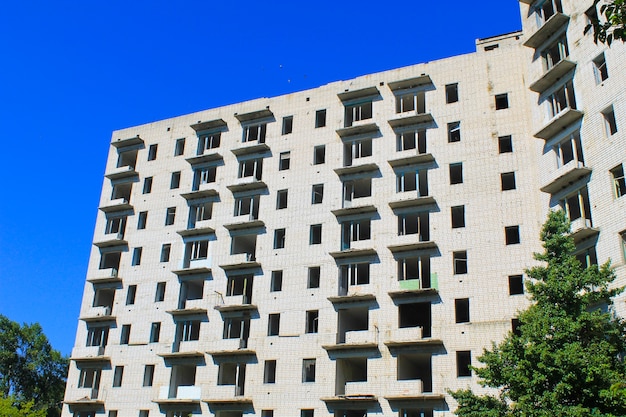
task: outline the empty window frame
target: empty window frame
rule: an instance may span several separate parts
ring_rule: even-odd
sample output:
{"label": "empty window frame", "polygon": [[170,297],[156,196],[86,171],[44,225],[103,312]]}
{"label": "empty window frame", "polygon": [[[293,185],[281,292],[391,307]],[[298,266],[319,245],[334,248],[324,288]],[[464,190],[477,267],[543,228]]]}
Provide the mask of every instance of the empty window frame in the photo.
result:
{"label": "empty window frame", "polygon": [[264,365],[264,372],[263,383],[266,384],[272,384],[276,382],[276,360],[265,360]]}
{"label": "empty window frame", "polygon": [[155,343],[159,342],[160,337],[161,323],[159,322],[153,322],[151,325],[150,337],[149,338],[149,343]]}
{"label": "empty window frame", "polygon": [[[126,202],[130,201],[130,197],[132,188],[132,183],[117,183],[113,185],[113,187],[111,196],[111,200],[116,200],[121,199]],[[150,178],[149,185],[150,190],[151,188],[152,180]],[[145,188],[145,181],[144,186]]]}
{"label": "empty window frame", "polygon": [[197,203],[190,205],[190,225],[195,226],[197,222],[208,220],[212,219],[212,214],[213,202],[209,202]]}
{"label": "empty window frame", "polygon": [[173,225],[175,221],[176,207],[170,207],[166,209],[166,215],[165,224],[166,226],[171,225]]}
{"label": "empty window frame", "polygon": [[313,164],[315,165],[324,164],[325,162],[325,145],[314,146],[314,153]]}
{"label": "empty window frame", "polygon": [[247,274],[245,275],[239,275],[229,276],[227,280],[227,285],[226,296],[243,296],[242,299],[243,304],[250,304],[251,300],[254,280],[253,275]]}
{"label": "empty window frame", "polygon": [[626,195],[626,180],[624,174],[624,168],[623,164],[619,164],[619,165],[611,169],[610,172],[612,179],[615,196],[617,198],[619,198]]}
{"label": "empty window frame", "polygon": [[318,325],[319,311],[317,310],[308,310],[310,311],[306,311],[305,322],[305,333],[318,333]]}
{"label": "empty window frame", "polygon": [[283,209],[287,208],[288,200],[288,190],[284,189],[285,190],[278,190],[277,192],[277,196],[276,209]]}
{"label": "empty window frame", "polygon": [[505,173],[501,173],[501,187],[502,191],[512,190],[516,189],[516,187],[515,172],[509,172]]}
{"label": "empty window frame", "polygon": [[553,147],[557,162],[557,167],[561,167],[574,160],[584,164],[583,151],[581,142],[580,131],[576,130],[567,136]]}
{"label": "empty window frame", "polygon": [[268,336],[275,336],[279,335],[280,327],[280,313],[273,313],[268,315]]}
{"label": "empty window frame", "polygon": [[143,211],[138,213],[138,221],[137,228],[138,230],[142,230],[146,228],[148,211]]}
{"label": "empty window frame", "polygon": [[[301,409],[300,412],[300,417],[314,417],[314,409]],[[361,414],[362,417],[365,414]]]}
{"label": "empty window frame", "polygon": [[152,365],[145,365],[144,370],[143,384],[141,385],[144,387],[150,387],[153,385],[155,366],[155,365],[150,364]]}
{"label": "empty window frame", "polygon": [[[249,220],[256,220],[258,216],[260,197],[259,195],[251,195],[249,196],[235,197],[234,212],[234,217],[243,216],[249,216]],[[286,203],[286,194],[285,196],[285,205]],[[280,196],[276,200],[280,200]],[[282,193],[279,190],[278,194]]]}
{"label": "empty window frame", "polygon": [[321,273],[321,269],[320,266],[314,266],[308,268],[307,283],[307,288],[319,288],[320,284]]}
{"label": "empty window frame", "polygon": [[149,146],[148,158],[146,159],[149,161],[155,160],[157,156],[157,152],[158,146],[157,144],[153,144]]}
{"label": "empty window frame", "polygon": [[591,221],[591,212],[587,187],[586,186],[569,195],[559,202],[559,204],[566,213],[571,222],[583,218]]}
{"label": "empty window frame", "polygon": [[449,165],[450,184],[453,185],[455,184],[459,184],[463,183],[463,166],[461,162],[457,163],[453,163]]}
{"label": "empty window frame", "polygon": [[371,221],[370,217],[365,219],[362,219],[346,221],[341,222],[342,236],[342,251],[351,247],[351,242],[357,241],[368,240],[371,238]]}
{"label": "empty window frame", "polygon": [[425,91],[404,91],[406,92],[396,93],[396,113],[413,112],[420,114],[425,113]]}
{"label": "empty window frame", "polygon": [[427,152],[426,147],[426,129],[413,129],[411,130],[403,131],[396,133],[396,148],[398,152],[402,151],[411,150],[417,150],[418,154],[423,154]]}
{"label": "empty window frame", "polygon": [[462,274],[467,274],[468,270],[468,266],[467,251],[454,251],[453,254],[453,271],[455,275]]}
{"label": "empty window frame", "polygon": [[368,177],[344,182],[343,192],[344,196],[344,201],[351,201],[358,198],[369,197],[372,195],[372,179]]}
{"label": "empty window frame", "polygon": [[281,152],[279,156],[279,171],[286,170],[290,169],[290,152],[288,151],[286,152]]}
{"label": "empty window frame", "polygon": [[131,150],[117,150],[119,151],[116,167],[119,168],[124,167],[128,167],[135,171],[137,156],[137,152],[136,148]]}
{"label": "empty window frame", "polygon": [[372,101],[368,100],[363,102],[351,104],[345,106],[345,127],[350,127],[355,122],[363,120],[371,119],[373,114],[372,109]]}
{"label": "empty window frame", "polygon": [[185,139],[183,138],[181,138],[176,140],[175,145],[174,156],[179,156],[184,154],[185,144]]}
{"label": "empty window frame", "polygon": [[200,241],[187,242],[187,248],[189,252],[189,259],[192,261],[206,259],[208,258],[208,252],[209,240],[198,240]]}
{"label": "empty window frame", "polygon": [[509,106],[508,93],[502,93],[504,94],[499,94],[495,96],[495,106],[496,110],[500,110],[509,108]]}
{"label": "empty window frame", "polygon": [[171,250],[171,244],[163,244],[161,249],[160,258],[160,262],[169,262],[170,258]]}
{"label": "empty window frame", "polygon": [[420,198],[428,195],[428,169],[411,169],[413,170],[399,171],[396,172],[396,192],[400,193],[403,192],[410,192],[417,191]]}
{"label": "empty window frame", "polygon": [[153,181],[153,177],[148,177],[144,178],[143,188],[142,192],[143,194],[147,194],[151,193],[152,185]]}
{"label": "empty window frame", "polygon": [[451,218],[452,228],[461,228],[465,227],[465,208],[464,204],[459,206],[455,206],[451,207]]}
{"label": "empty window frame", "polygon": [[520,242],[520,234],[519,227],[520,226],[516,225],[515,226],[511,226],[505,227],[505,241],[506,245],[519,244]]}
{"label": "empty window frame", "polygon": [[609,76],[604,53],[603,52],[593,60],[593,65],[594,73],[596,84],[600,84],[608,78]]}
{"label": "empty window frame", "polygon": [[84,368],[80,370],[78,378],[78,388],[98,388],[100,385],[100,374],[102,373],[102,369]]}
{"label": "empty window frame", "polygon": [[398,214],[398,236],[417,234],[421,235],[419,241],[429,241],[429,212],[410,212],[408,213],[402,213]]}
{"label": "empty window frame", "polygon": [[519,295],[524,294],[524,287],[523,276],[521,275],[510,275],[508,277],[509,291],[509,295]]}
{"label": "empty window frame", "polygon": [[[239,162],[238,178],[248,178],[252,177],[255,179],[260,181],[262,177],[263,158],[257,158],[251,159],[243,160]],[[282,159],[282,153],[281,156]]]}
{"label": "empty window frame", "polygon": [[568,109],[577,109],[573,85],[572,81],[569,80],[545,98],[548,108],[548,115],[550,118],[554,118],[562,112]]}
{"label": "empty window frame", "polygon": [[464,298],[462,299],[455,299],[455,323],[466,323],[470,321],[469,298]]}
{"label": "empty window frame", "polygon": [[597,259],[597,255],[596,250],[594,246],[587,248],[583,249],[574,253],[574,255],[576,258],[582,265],[585,268],[598,264]]}
{"label": "empty window frame", "polygon": [[622,249],[622,251],[623,258],[626,262],[626,231],[623,231],[619,233],[620,244]]}
{"label": "empty window frame", "polygon": [[137,285],[129,285],[127,291],[126,301],[126,305],[133,305],[135,302],[137,287]]}
{"label": "empty window frame", "polygon": [[373,140],[370,138],[365,138],[363,139],[355,140],[348,142],[344,143],[344,166],[352,166],[355,159],[358,159],[367,157],[372,156],[373,148]]}
{"label": "empty window frame", "polygon": [[458,86],[457,82],[452,84],[447,84],[445,87],[446,99],[446,103],[453,103],[458,102],[459,98],[458,91]]}
{"label": "empty window frame", "polygon": [[460,142],[461,138],[460,121],[454,121],[456,122],[451,122],[447,124],[448,139],[448,143]]}
{"label": "empty window frame", "polygon": [[274,249],[281,249],[285,247],[285,229],[283,228],[279,228],[281,229],[276,229],[274,232],[274,243],[273,245]]}
{"label": "empty window frame", "polygon": [[180,186],[181,172],[179,171],[175,172],[172,172],[171,177],[170,185],[170,189],[178,189]]}
{"label": "empty window frame", "polygon": [[117,234],[121,236],[124,234],[126,225],[127,217],[123,216],[124,217],[108,217],[106,223],[105,230],[105,234]]}
{"label": "empty window frame", "polygon": [[260,143],[265,143],[267,123],[258,123],[254,124],[245,125],[243,129],[243,135],[242,142],[246,142],[257,141]]}
{"label": "empty window frame", "polygon": [[316,359],[312,358],[313,359],[303,359],[302,370],[302,382],[306,383],[307,382],[315,382],[316,364]]}
{"label": "empty window frame", "polygon": [[327,126],[326,125],[326,109],[321,109],[316,111],[315,118],[315,128],[319,128]]}
{"label": "empty window frame", "polygon": [[177,323],[177,336],[178,340],[183,341],[195,341],[199,340],[200,327],[201,323],[200,320],[185,320]]}
{"label": "empty window frame", "polygon": [[139,417],[149,417],[149,410],[139,410]]}
{"label": "empty window frame", "polygon": [[471,351],[457,351],[456,353],[457,373],[457,377],[471,377],[472,374],[470,366],[471,366]]}
{"label": "empty window frame", "polygon": [[160,302],[164,301],[165,295],[166,286],[166,282],[158,282],[156,287],[155,296],[155,302]]}
{"label": "empty window frame", "polygon": [[282,270],[276,270],[271,272],[270,292],[277,292],[282,290],[283,272]]}
{"label": "empty window frame", "polygon": [[121,252],[117,251],[115,252],[103,252],[101,255],[101,261],[100,259],[99,269],[112,269],[112,273],[117,277],[117,271],[119,267],[121,256]]}
{"label": "empty window frame", "polygon": [[293,130],[293,116],[287,116],[282,118],[282,135],[284,135],[291,134]]}
{"label": "empty window frame", "polygon": [[127,345],[129,342],[130,337],[131,325],[129,324],[124,324],[121,329],[120,338],[120,345]]}
{"label": "empty window frame", "polygon": [[207,132],[209,133],[199,134],[198,144],[197,155],[203,155],[206,151],[220,147],[221,139],[221,132]]}
{"label": "empty window frame", "polygon": [[559,38],[553,43],[549,46],[541,51],[542,62],[544,71],[547,71],[554,67],[555,65],[564,59],[569,55],[567,39],[565,35],[564,35]]}
{"label": "empty window frame", "polygon": [[324,184],[314,184],[312,187],[312,197],[311,204],[320,204],[323,202],[324,190]]}
{"label": "empty window frame", "polygon": [[194,190],[197,190],[199,186],[206,184],[213,183],[216,181],[216,174],[217,166],[207,166],[209,167],[204,167],[194,170]]}
{"label": "empty window frame", "polygon": [[506,136],[502,136],[498,137],[498,151],[500,154],[507,153],[513,153],[512,136],[510,135],[504,135]]}
{"label": "empty window frame", "polygon": [[115,387],[121,387],[122,383],[124,367],[122,366],[116,366],[114,370],[113,382],[112,386]]}
{"label": "empty window frame", "polygon": [[132,266],[138,266],[141,264],[142,248],[143,247],[136,247],[134,248],[133,249],[133,253],[131,263]]}
{"label": "empty window frame", "polygon": [[309,244],[312,245],[321,244],[322,240],[322,225],[320,224],[310,225],[310,235]]}
{"label": "empty window frame", "polygon": [[430,255],[426,254],[421,254],[423,255],[409,256],[398,259],[397,263],[398,271],[397,273],[398,277],[398,281],[415,280],[420,280],[421,288],[430,288],[431,262]]}
{"label": "empty window frame", "polygon": [[109,327],[107,326],[98,326],[94,327],[88,327],[88,331],[87,335],[86,346],[89,347],[97,346],[104,347],[107,345],[108,341]]}
{"label": "empty window frame", "polygon": [[273,410],[261,410],[261,417],[274,417],[274,415]]}
{"label": "empty window frame", "polygon": [[537,27],[541,27],[548,20],[557,13],[562,13],[563,11],[562,7],[561,0],[544,0],[546,1],[541,1],[536,4],[533,11],[536,17]]}
{"label": "empty window frame", "polygon": [[366,285],[370,283],[370,264],[366,261],[361,263],[357,263],[341,265],[339,269],[340,277],[340,295],[346,295],[349,287],[359,285]]}
{"label": "empty window frame", "polygon": [[615,114],[613,106],[611,106],[608,108],[601,112],[603,117],[605,128],[605,132],[607,137],[615,134],[618,130]]}

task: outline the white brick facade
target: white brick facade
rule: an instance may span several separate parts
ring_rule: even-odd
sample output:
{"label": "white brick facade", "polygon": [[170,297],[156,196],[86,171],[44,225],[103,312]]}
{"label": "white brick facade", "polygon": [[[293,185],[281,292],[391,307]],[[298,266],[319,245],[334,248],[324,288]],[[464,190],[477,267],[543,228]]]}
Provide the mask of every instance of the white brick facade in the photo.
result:
{"label": "white brick facade", "polygon": [[[333,83],[311,90],[235,104],[113,132],[62,416],[126,417],[167,415],[220,416],[451,416],[457,406],[446,391],[467,387],[481,391],[475,376],[464,376],[467,356],[475,366],[482,350],[506,336],[518,311],[529,304],[519,287],[525,269],[534,263],[532,253],[540,251],[539,231],[548,209],[564,203],[572,217],[579,249],[600,263],[612,258],[621,286],[625,283],[623,232],[626,228],[625,201],[614,181],[615,168],[626,161],[625,45],[595,45],[590,35],[583,36],[586,8],[573,0],[553,1],[553,16],[538,29],[535,4],[521,3],[524,31],[477,41],[477,52]],[[547,112],[547,99],[571,80],[576,102],[552,117]],[[568,58],[545,66],[541,53],[564,33],[567,37]],[[596,83],[599,59],[603,52],[609,77]],[[579,152],[569,161],[566,139],[571,137]],[[617,132],[604,129],[613,114]],[[560,168],[554,146],[563,142]],[[616,310],[624,314],[624,300],[619,298]]]}

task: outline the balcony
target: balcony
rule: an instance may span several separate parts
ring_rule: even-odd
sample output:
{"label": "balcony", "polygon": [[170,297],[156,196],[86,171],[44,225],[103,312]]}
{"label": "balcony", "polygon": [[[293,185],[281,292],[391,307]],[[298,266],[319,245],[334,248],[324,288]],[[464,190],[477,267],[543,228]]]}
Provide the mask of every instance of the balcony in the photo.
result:
{"label": "balcony", "polygon": [[210,258],[207,259],[186,260],[183,264],[181,269],[171,271],[175,274],[179,276],[191,275],[202,274],[209,274],[211,271],[211,262]]}
{"label": "balcony", "polygon": [[337,333],[337,342],[333,344],[322,345],[322,348],[328,351],[341,351],[359,349],[367,350],[378,349],[378,336],[377,332],[369,330],[355,330],[351,331],[346,331],[345,334]]}
{"label": "balcony", "polygon": [[208,219],[210,220],[196,221],[194,227],[182,230],[176,232],[182,237],[198,236],[200,235],[215,234],[215,228],[214,230],[215,221],[212,219]]}
{"label": "balcony", "polygon": [[124,240],[124,232],[120,232],[116,233],[107,234],[101,239],[96,241],[95,240],[93,244],[99,248],[103,248],[115,246],[127,246],[128,242]]}
{"label": "balcony", "polygon": [[227,296],[223,298],[223,304],[217,305],[213,308],[221,312],[238,311],[252,310],[256,310],[257,306],[250,303],[250,297],[246,295],[235,295],[231,296]]}
{"label": "balcony", "polygon": [[253,268],[257,268],[262,265],[256,261],[256,257],[254,253],[239,253],[237,254],[232,254],[227,258],[227,263],[220,265],[220,269],[221,268],[225,270],[242,269]]}
{"label": "balcony", "polygon": [[345,396],[350,397],[376,397],[372,393],[372,384],[367,381],[354,381],[350,382],[345,382]]}
{"label": "balcony", "polygon": [[224,224],[224,226],[227,230],[232,231],[247,229],[262,228],[266,225],[262,220],[258,220],[257,216],[250,215],[248,216],[239,216],[235,218],[237,221],[232,223]]}
{"label": "balcony", "polygon": [[391,384],[387,385],[386,390],[387,394],[383,397],[390,402],[415,401],[440,400],[444,400],[445,396],[441,394],[434,394],[429,392],[425,393],[423,388],[424,384],[421,380],[398,380]]}
{"label": "balcony", "polygon": [[367,119],[362,121],[355,121],[352,126],[346,127],[336,130],[339,137],[343,139],[359,135],[371,135],[373,136],[380,135],[380,131],[377,125],[371,122],[371,119]]}
{"label": "balcony", "polygon": [[97,306],[88,308],[80,318],[82,320],[88,322],[107,321],[111,321],[116,319],[111,313],[112,307],[110,306]]}
{"label": "balcony", "polygon": [[269,157],[270,147],[266,143],[257,141],[250,141],[246,142],[240,143],[240,147],[232,150],[231,151],[234,155],[238,157],[251,154],[267,154]]}
{"label": "balcony", "polygon": [[410,208],[414,207],[418,207],[430,205],[436,205],[436,201],[434,197],[430,196],[419,196],[416,191],[412,191],[408,192],[403,192],[397,193],[392,197],[392,201],[389,202],[389,206],[393,209]]}
{"label": "balcony", "polygon": [[559,12],[557,12],[546,21],[524,42],[524,46],[537,49],[540,46],[557,31],[569,22],[570,17]]}
{"label": "balcony", "polygon": [[429,125],[434,123],[433,115],[427,112],[419,113],[415,112],[409,112],[399,113],[397,117],[388,121],[389,125],[394,129],[425,124]]}
{"label": "balcony", "polygon": [[200,341],[192,341],[182,341],[178,342],[178,346],[173,349],[174,351],[170,353],[161,353],[157,355],[167,359],[200,359],[205,357],[200,348]]}
{"label": "balcony", "polygon": [[[376,300],[375,294],[363,293],[357,290],[347,292],[349,293],[345,295],[332,296],[327,298],[329,301],[335,305],[344,305],[350,303],[370,303]],[[354,289],[354,286],[351,287]]]}
{"label": "balcony", "polygon": [[243,177],[236,180],[234,184],[228,185],[227,187],[231,192],[236,193],[251,190],[266,189],[267,185],[260,179],[258,179],[254,176]]}
{"label": "balcony", "polygon": [[111,180],[116,180],[136,176],[139,174],[135,171],[135,167],[127,165],[127,166],[116,167],[111,169],[106,173],[105,177]]}
{"label": "balcony", "polygon": [[394,299],[398,299],[418,296],[419,295],[433,295],[438,293],[438,282],[436,273],[431,273],[430,280],[430,286],[425,288],[422,279],[411,279],[398,281],[397,288],[388,292],[389,296]]}
{"label": "balcony", "polygon": [[541,93],[546,90],[553,85],[571,71],[576,68],[576,63],[567,59],[563,59],[543,74],[538,80],[531,84],[529,88],[534,92]]}
{"label": "balcony", "polygon": [[250,355],[256,354],[254,348],[249,348],[250,339],[236,338],[216,340],[211,342],[211,350],[206,352],[214,357],[217,356]]}
{"label": "balcony", "polygon": [[574,109],[568,107],[568,108],[560,112],[545,124],[539,131],[534,134],[534,136],[545,140],[549,139],[557,134],[571,124],[581,119],[584,114],[582,111]]}
{"label": "balcony", "polygon": [[133,207],[127,198],[119,198],[111,200],[107,203],[99,208],[102,212],[108,213],[118,211],[131,210]]}
{"label": "balcony", "polygon": [[368,157],[356,158],[352,160],[350,165],[334,169],[335,173],[339,176],[362,174],[370,173],[372,174],[377,173],[379,169],[378,165],[374,162],[375,156]]}
{"label": "balcony", "polygon": [[252,403],[252,399],[241,395],[242,388],[234,385],[217,385],[210,388],[206,399],[202,400],[212,405],[226,405],[242,407],[249,407]]}
{"label": "balcony", "polygon": [[341,251],[329,252],[329,254],[335,259],[343,259],[353,257],[372,257],[378,254],[375,249],[371,247],[372,240],[366,240],[367,244],[362,245],[362,248],[349,248]]}
{"label": "balcony", "polygon": [[153,401],[159,404],[199,404],[201,399],[201,387],[193,385],[194,386],[180,386],[172,388],[169,386],[161,386],[159,389],[159,393],[158,398]]}
{"label": "balcony", "polygon": [[590,168],[584,166],[582,162],[576,160],[572,160],[552,173],[549,178],[546,184],[540,188],[541,191],[550,194],[554,194],[584,177],[590,175],[592,171]]}
{"label": "balcony", "polygon": [[139,145],[143,145],[144,143],[143,138],[142,140],[138,134],[134,137],[123,139],[119,138],[112,142],[111,145],[118,149],[131,146]]}
{"label": "balcony", "polygon": [[[199,188],[202,186],[202,189],[195,190],[190,192],[181,194],[182,197],[189,201],[194,200],[208,198],[214,198],[220,196],[217,190],[217,186],[214,182],[209,184],[202,184]],[[208,186],[212,184],[212,186]]]}
{"label": "balcony", "polygon": [[398,158],[387,161],[392,168],[399,168],[399,167],[433,163],[435,160],[433,155],[429,153],[419,153],[417,149],[411,149],[413,150],[402,151],[398,153],[401,156]]}
{"label": "balcony", "polygon": [[102,390],[95,388],[79,388],[70,390],[77,400],[72,400],[66,399],[62,402],[70,406],[70,409],[89,410],[99,410],[104,408],[104,400],[98,397],[103,397],[106,395],[101,395]]}
{"label": "balcony", "polygon": [[92,272],[88,275],[87,281],[93,283],[112,283],[121,282],[121,278],[118,275],[118,268],[107,268],[105,269],[98,269]]}
{"label": "balcony", "polygon": [[570,233],[571,236],[576,244],[595,235],[599,234],[599,230],[597,228],[593,228],[591,220],[581,217],[572,221],[571,220]]}
{"label": "balcony", "polygon": [[207,163],[223,161],[223,156],[216,151],[218,150],[210,149],[206,149],[203,154],[194,156],[192,157],[186,158],[186,161],[193,167],[198,165]]}
{"label": "balcony", "polygon": [[389,244],[388,249],[393,253],[405,252],[414,251],[424,251],[437,249],[437,244],[433,241],[416,241],[418,236],[414,235],[406,235],[395,238],[400,241],[398,244],[390,245]]}
{"label": "balcony", "polygon": [[105,346],[89,346],[85,347],[73,347],[70,359],[76,361],[110,361],[110,358],[104,355],[105,350]]}

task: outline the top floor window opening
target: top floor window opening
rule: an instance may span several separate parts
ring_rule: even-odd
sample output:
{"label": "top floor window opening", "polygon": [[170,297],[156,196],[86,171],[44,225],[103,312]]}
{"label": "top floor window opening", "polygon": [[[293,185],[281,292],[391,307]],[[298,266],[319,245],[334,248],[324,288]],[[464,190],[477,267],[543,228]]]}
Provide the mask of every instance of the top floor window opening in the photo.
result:
{"label": "top floor window opening", "polygon": [[345,106],[345,127],[349,127],[353,125],[354,122],[370,119],[374,116],[373,115],[372,100],[368,100],[362,102],[351,104]]}
{"label": "top floor window opening", "polygon": [[396,93],[396,113],[414,112],[418,114],[422,114],[426,112],[425,105],[425,91],[414,91],[402,91]]}
{"label": "top floor window opening", "polygon": [[257,141],[260,143],[265,143],[267,123],[262,121],[261,123],[249,124],[244,126],[243,131],[243,137],[242,142],[250,142]]}
{"label": "top floor window opening", "polygon": [[558,13],[563,13],[563,10],[561,0],[547,0],[543,1],[539,1],[535,7],[534,12],[536,17],[537,27],[540,27],[553,16]]}

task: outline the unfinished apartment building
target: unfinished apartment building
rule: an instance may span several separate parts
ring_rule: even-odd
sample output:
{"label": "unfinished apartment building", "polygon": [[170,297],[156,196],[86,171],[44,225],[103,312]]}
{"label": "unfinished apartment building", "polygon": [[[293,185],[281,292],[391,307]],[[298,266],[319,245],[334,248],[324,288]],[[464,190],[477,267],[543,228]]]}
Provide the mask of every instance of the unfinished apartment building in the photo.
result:
{"label": "unfinished apartment building", "polygon": [[[63,409],[63,417],[246,416],[356,417],[369,416],[427,417],[452,416],[457,405],[447,391],[468,387],[483,392],[470,368],[484,350],[515,329],[517,312],[529,304],[524,292],[525,268],[534,265],[532,252],[542,251],[538,233],[549,209],[563,207],[571,218],[579,260],[593,264],[612,259],[621,285],[625,284],[626,212],[624,165],[626,158],[625,79],[626,55],[623,44],[595,45],[591,36],[583,33],[593,0],[548,0],[544,2],[520,2],[524,31],[477,41],[474,53],[361,77],[279,97],[244,102],[113,132]],[[617,311],[624,314],[624,299],[617,299]]]}

